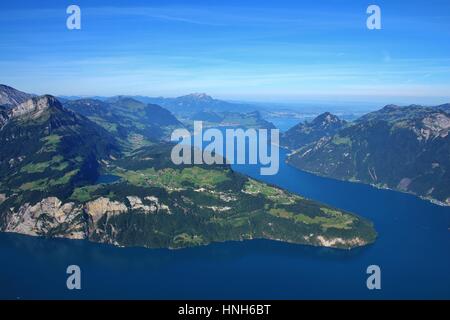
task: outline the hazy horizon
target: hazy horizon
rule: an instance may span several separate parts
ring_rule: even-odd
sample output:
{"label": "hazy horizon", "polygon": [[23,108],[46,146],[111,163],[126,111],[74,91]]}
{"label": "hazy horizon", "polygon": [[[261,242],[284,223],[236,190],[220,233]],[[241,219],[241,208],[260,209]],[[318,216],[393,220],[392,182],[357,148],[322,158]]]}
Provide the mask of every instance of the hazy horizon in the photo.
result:
{"label": "hazy horizon", "polygon": [[[344,107],[352,108],[357,107],[363,108],[362,111],[372,110],[383,107],[390,104],[396,104],[402,106],[407,106],[422,103],[415,100],[413,102],[403,101],[370,101],[356,100],[354,101],[342,99],[316,99],[292,100],[274,99],[248,100],[227,98],[227,96],[221,97],[211,95],[206,92],[188,92],[184,94],[168,96],[137,94],[127,94],[101,95],[56,94],[51,92],[33,92],[14,87],[15,89],[32,94],[41,95],[49,94],[58,97],[70,99],[85,98],[98,98],[105,99],[120,96],[151,98],[176,98],[189,95],[198,94],[205,94],[215,99],[221,100],[233,103],[251,104],[258,105],[262,107],[277,107],[289,109],[318,106],[323,107],[331,106],[335,108]],[[435,106],[450,103],[450,99],[446,100],[442,97],[441,102],[427,103],[424,98],[422,104],[425,106]],[[1,83],[0,84],[10,86],[9,84]]]}
{"label": "hazy horizon", "polygon": [[373,106],[392,104],[408,105],[413,104],[436,105],[450,102],[450,2],[414,0],[406,4],[402,1],[377,1],[382,13],[382,30],[367,30],[366,23],[368,2],[361,0],[346,2],[333,0],[310,3],[295,1],[249,1],[244,4],[235,0],[219,5],[204,0],[172,1],[111,0],[107,3],[99,0],[80,0],[75,3],[81,8],[81,30],[68,30],[66,24],[68,3],[52,0],[34,1],[21,0],[0,4],[0,26],[2,37],[0,54],[1,82],[23,91],[39,94],[48,93],[59,96],[101,96],[132,95],[174,97],[196,92],[204,92],[218,99],[262,103],[288,103],[363,104]]}

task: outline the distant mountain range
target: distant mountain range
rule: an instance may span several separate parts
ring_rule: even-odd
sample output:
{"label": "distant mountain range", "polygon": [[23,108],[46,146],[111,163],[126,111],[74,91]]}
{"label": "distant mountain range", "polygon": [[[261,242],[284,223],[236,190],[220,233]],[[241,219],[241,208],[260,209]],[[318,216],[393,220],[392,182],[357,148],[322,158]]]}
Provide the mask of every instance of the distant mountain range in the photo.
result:
{"label": "distant mountain range", "polygon": [[[331,131],[328,126],[320,126],[322,119],[317,119],[310,124],[300,124],[298,128],[287,133],[282,143],[293,151],[288,160],[290,164],[303,170],[338,179],[361,182],[414,194],[450,205],[450,116],[447,110],[449,105],[426,107],[415,105],[404,107],[389,105],[380,110],[361,117],[351,124],[339,123],[334,116],[333,123],[338,124]],[[310,142],[312,136],[314,136],[314,141]]]}
{"label": "distant mountain range", "polygon": [[[270,129],[276,127],[271,123],[263,119],[260,112],[261,107],[248,104],[236,103],[215,99],[208,95],[203,93],[196,93],[174,98],[155,97],[139,96],[120,96],[109,98],[105,97],[89,98],[107,103],[117,100],[131,99],[145,104],[158,105],[168,110],[180,120],[186,127],[191,128],[193,125],[193,121],[204,121],[206,126],[229,126],[251,128],[261,128]],[[73,97],[62,97],[64,104],[70,107],[74,100],[81,101],[86,100],[86,98]]]}
{"label": "distant mountain range", "polygon": [[147,97],[135,97],[136,99],[144,101],[148,103],[154,103],[163,106],[175,114],[186,115],[191,115],[200,112],[218,112],[247,113],[258,110],[259,107],[248,104],[234,103],[216,99],[204,93],[196,93],[174,98],[167,98],[159,97],[155,98]]}
{"label": "distant mountain range", "polygon": [[[111,97],[94,96],[88,98],[103,101],[114,99],[118,97],[125,98],[130,98],[141,102],[145,104],[156,104],[165,108],[175,114],[190,115],[200,112],[222,112],[249,113],[261,109],[261,107],[249,104],[230,102],[216,99],[204,93],[195,93],[173,98],[163,97],[154,97],[135,95]],[[60,96],[60,100],[79,100],[84,99],[87,97],[75,96]]]}
{"label": "distant mountain range", "polygon": [[[0,139],[0,231],[37,236],[83,239],[120,246],[138,246],[156,248],[177,248],[202,245],[218,241],[255,239],[260,238],[319,246],[342,248],[353,248],[373,243],[377,235],[371,222],[354,214],[324,205],[236,173],[227,165],[174,165],[171,160],[172,145],[165,142],[164,129],[179,123],[168,110],[156,105],[143,103],[128,97],[117,97],[104,101],[85,99],[74,101],[65,100],[63,106],[55,97],[47,95],[36,97],[20,102],[21,93],[3,85],[0,89],[5,103],[1,108]],[[137,136],[149,140],[147,145],[131,138]]]}

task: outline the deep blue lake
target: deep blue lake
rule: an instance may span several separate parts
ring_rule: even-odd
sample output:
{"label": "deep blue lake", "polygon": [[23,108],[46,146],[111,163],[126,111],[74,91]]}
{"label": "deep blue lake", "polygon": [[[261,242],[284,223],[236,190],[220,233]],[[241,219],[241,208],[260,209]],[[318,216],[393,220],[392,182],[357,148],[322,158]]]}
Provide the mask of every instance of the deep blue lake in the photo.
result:
{"label": "deep blue lake", "polygon": [[[437,206],[413,196],[396,192],[376,189],[365,185],[337,181],[319,177],[295,169],[283,163],[277,176],[259,177],[259,168],[252,166],[233,166],[236,170],[303,195],[369,218],[374,221],[379,237],[376,243],[368,247],[347,251],[287,244],[262,240],[220,243],[202,247],[179,250],[153,250],[138,248],[120,248],[81,241],[41,239],[11,234],[0,234],[0,298],[16,299],[71,298],[220,299],[320,299],[335,298],[370,299],[401,298],[450,299],[450,208]],[[70,291],[66,289],[66,267],[72,264],[80,265],[82,272],[82,291]],[[382,290],[370,292],[366,287],[366,267],[374,264],[380,266],[382,274],[381,280]],[[282,161],[286,152],[281,151]]]}

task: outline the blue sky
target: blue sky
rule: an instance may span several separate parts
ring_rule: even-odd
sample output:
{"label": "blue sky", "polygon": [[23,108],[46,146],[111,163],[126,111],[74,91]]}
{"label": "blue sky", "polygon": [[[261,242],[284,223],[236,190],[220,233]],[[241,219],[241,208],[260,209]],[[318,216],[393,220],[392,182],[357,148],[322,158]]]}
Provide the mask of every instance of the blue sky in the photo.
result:
{"label": "blue sky", "polygon": [[[76,0],[34,1],[16,0],[0,2],[0,82],[28,92],[61,95],[99,95],[134,94],[154,96],[176,96],[194,92],[205,92],[219,98],[255,101],[285,102],[304,101],[370,101],[376,103],[420,103],[433,104],[450,102],[450,1],[397,1],[326,0],[306,1],[253,1],[206,1]],[[366,28],[366,9],[371,4],[380,5],[382,12],[382,30],[371,31]],[[71,4],[79,4],[82,14],[82,29],[70,31],[66,27],[66,8]]]}

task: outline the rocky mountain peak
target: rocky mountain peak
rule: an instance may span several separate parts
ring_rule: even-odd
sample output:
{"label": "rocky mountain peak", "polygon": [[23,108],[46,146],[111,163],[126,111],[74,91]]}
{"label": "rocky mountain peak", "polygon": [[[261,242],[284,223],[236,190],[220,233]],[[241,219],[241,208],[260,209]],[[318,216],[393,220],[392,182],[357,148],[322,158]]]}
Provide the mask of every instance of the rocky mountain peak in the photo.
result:
{"label": "rocky mountain peak", "polygon": [[33,97],[33,95],[22,92],[11,87],[6,85],[0,84],[0,105],[10,106],[10,107],[19,105],[20,104]]}
{"label": "rocky mountain peak", "polygon": [[333,118],[337,118],[337,117],[333,115],[329,112],[324,112],[326,113],[321,114],[314,119],[316,121],[325,121],[329,122],[332,121]]}
{"label": "rocky mountain peak", "polygon": [[317,141],[325,137],[328,137],[333,135],[347,124],[347,122],[328,112],[325,112],[317,117],[311,122],[303,122],[298,124],[283,134],[281,140],[281,145],[291,150],[296,150],[312,142]]}
{"label": "rocky mountain peak", "polygon": [[198,100],[213,100],[213,98],[205,93],[193,93],[186,96],[185,97]]}
{"label": "rocky mountain peak", "polygon": [[326,126],[330,124],[338,123],[342,122],[337,116],[332,114],[329,112],[325,112],[314,119],[312,122],[313,125],[317,125]]}
{"label": "rocky mountain peak", "polygon": [[52,108],[56,108],[61,109],[62,107],[58,100],[54,97],[50,95],[45,95],[30,99],[26,101],[11,109],[10,114],[11,118],[19,117],[27,115],[31,115],[35,118],[40,116],[45,110]]}
{"label": "rocky mountain peak", "polygon": [[422,124],[420,130],[414,127],[413,129],[418,134],[419,140],[423,139],[427,140],[431,138],[441,137],[443,138],[447,137],[450,130],[450,117],[446,113],[440,112],[435,112],[426,117],[422,119],[421,124]]}

